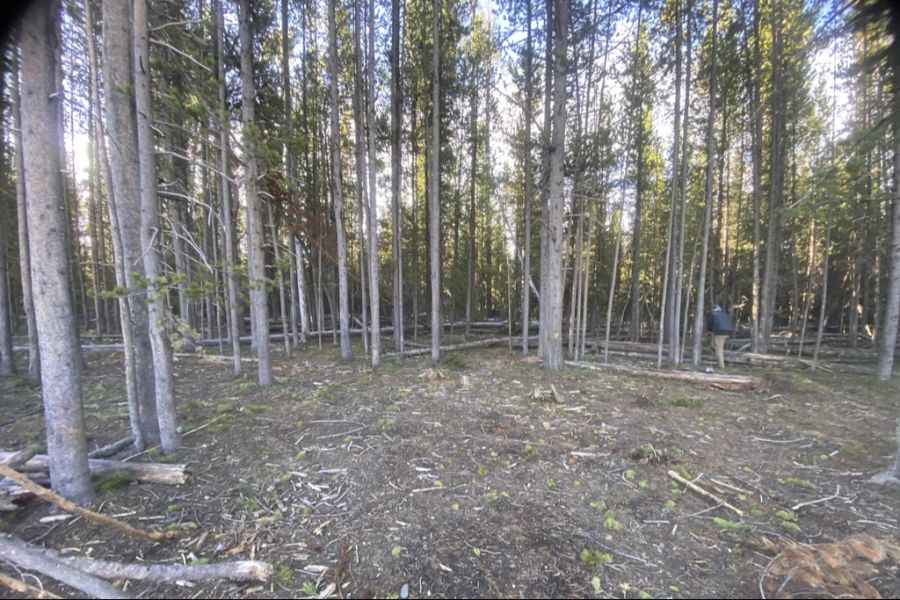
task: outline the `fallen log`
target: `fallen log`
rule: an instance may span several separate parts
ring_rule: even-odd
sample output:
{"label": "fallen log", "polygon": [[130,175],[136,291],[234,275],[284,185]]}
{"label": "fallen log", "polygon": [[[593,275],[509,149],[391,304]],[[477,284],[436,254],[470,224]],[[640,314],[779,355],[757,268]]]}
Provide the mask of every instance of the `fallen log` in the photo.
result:
{"label": "fallen log", "polygon": [[4,561],[11,563],[20,568],[41,573],[65,584],[91,597],[102,598],[122,599],[129,598],[125,593],[102,580],[70,566],[54,558],[16,538],[7,534],[0,534],[0,555]]}
{"label": "fallen log", "polygon": [[107,458],[116,454],[123,449],[133,444],[135,439],[131,435],[112,443],[91,451],[87,457],[95,459]]}
{"label": "fallen log", "polygon": [[[502,338],[495,338],[439,347],[442,353],[475,348],[503,345],[506,345],[510,342],[507,336]],[[403,352],[401,356],[408,357],[429,354],[431,353],[431,347],[410,350]],[[402,353],[396,352],[391,352],[381,355],[387,357],[399,357]]]}
{"label": "fallen log", "polygon": [[[159,483],[174,485],[186,484],[189,475],[186,464],[175,464],[126,462],[103,459],[90,459],[88,462],[91,475],[96,477],[115,474],[138,482]],[[36,455],[25,463],[21,465],[19,470],[26,472],[49,470],[49,457],[45,455]],[[6,452],[0,452],[0,462],[12,453]]]}
{"label": "fallen log", "polygon": [[0,573],[0,584],[18,593],[26,595],[30,598],[44,599],[49,600],[61,598],[52,593],[19,580],[4,574]]}
{"label": "fallen log", "polygon": [[131,536],[146,539],[160,543],[166,543],[175,537],[171,534],[152,533],[135,528],[121,521],[95,512],[82,507],[77,504],[34,482],[24,475],[8,467],[0,465],[0,475],[3,475],[19,484],[22,488],[72,514],[78,515],[92,522],[106,526]]}
{"label": "fallen log", "polygon": [[194,581],[217,581],[221,580],[242,581],[256,580],[265,582],[272,576],[272,567],[268,563],[259,561],[229,561],[213,564],[198,564],[194,565],[174,564],[122,563],[106,560],[89,558],[81,556],[59,556],[53,550],[43,550],[42,552],[86,573],[105,579],[120,579],[151,580],[155,582]]}
{"label": "fallen log", "polygon": [[16,469],[29,460],[35,455],[35,451],[30,449],[24,449],[13,453],[9,454],[0,460],[0,464],[7,466],[13,469]]}
{"label": "fallen log", "polygon": [[600,371],[616,371],[635,375],[678,380],[699,383],[703,383],[731,390],[742,390],[753,389],[761,384],[756,378],[742,375],[731,375],[699,372],[695,371],[664,371],[640,368],[623,365],[594,363],[570,361],[565,361],[566,365],[574,367]]}

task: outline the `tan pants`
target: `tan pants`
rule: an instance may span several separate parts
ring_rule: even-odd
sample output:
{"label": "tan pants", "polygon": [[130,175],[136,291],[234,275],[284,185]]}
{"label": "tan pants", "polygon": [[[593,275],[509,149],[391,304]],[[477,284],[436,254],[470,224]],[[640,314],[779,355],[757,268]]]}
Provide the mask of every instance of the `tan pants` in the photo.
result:
{"label": "tan pants", "polygon": [[725,343],[729,336],[730,335],[725,335],[713,334],[712,339],[712,347],[716,355],[720,369],[725,369],[724,356],[724,349]]}

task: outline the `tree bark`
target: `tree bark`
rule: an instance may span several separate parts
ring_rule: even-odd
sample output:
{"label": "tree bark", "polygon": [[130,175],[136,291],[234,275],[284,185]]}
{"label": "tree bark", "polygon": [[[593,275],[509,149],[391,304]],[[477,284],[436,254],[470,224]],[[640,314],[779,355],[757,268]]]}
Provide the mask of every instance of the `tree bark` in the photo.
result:
{"label": "tree bark", "polygon": [[15,149],[16,193],[19,257],[24,309],[26,317],[29,351],[28,378],[33,381],[40,381],[40,358],[34,307],[28,232],[28,223],[25,192],[25,177],[22,139],[21,106],[19,91],[20,68],[18,55],[16,54],[11,91],[13,127],[15,134]]}
{"label": "tree bark", "polygon": [[[104,71],[104,90],[106,98],[109,163],[112,184],[109,210],[114,246],[118,243],[121,250],[115,261],[121,262],[121,273],[127,292],[127,307],[121,302],[124,342],[128,343],[128,337],[132,338],[134,389],[140,427],[140,436],[135,432],[136,446],[159,443],[160,436],[155,399],[154,367],[150,337],[148,307],[141,297],[142,248],[140,215],[141,211],[136,113],[133,94],[134,74],[131,24],[133,12],[132,1],[104,0],[102,4]],[[129,367],[126,363],[126,385]],[[126,330],[130,326],[130,337]]]}
{"label": "tree bark", "polygon": [[258,385],[265,386],[272,384],[272,368],[269,350],[269,325],[267,295],[268,286],[265,271],[264,237],[261,207],[257,192],[257,164],[256,151],[258,134],[255,121],[255,101],[256,95],[253,78],[252,41],[250,27],[250,0],[241,0],[238,4],[242,93],[242,124],[244,153],[244,192],[246,204],[248,239],[248,266],[252,315],[252,328],[258,360]]}
{"label": "tree bark", "polygon": [[161,448],[166,455],[176,451],[180,445],[175,404],[174,380],[172,354],[169,338],[169,322],[168,307],[165,297],[164,273],[159,252],[161,232],[159,221],[159,203],[156,185],[156,171],[151,92],[150,87],[149,18],[147,0],[135,0],[134,11],[135,109],[136,107],[138,153],[140,169],[141,238],[144,272],[147,282],[147,292],[151,345],[154,365],[156,406]]}
{"label": "tree bark", "polygon": [[702,245],[695,317],[695,326],[693,342],[692,362],[695,366],[699,366],[702,354],[701,347],[703,336],[703,328],[706,292],[707,270],[710,232],[711,227],[714,178],[715,148],[715,119],[717,95],[717,52],[718,0],[713,0],[711,63],[709,107],[707,126],[706,174],[705,191],[705,207],[703,224]]}
{"label": "tree bark", "polygon": [[341,178],[341,159],[340,134],[338,116],[338,64],[335,15],[336,9],[336,0],[329,0],[328,7],[329,12],[328,21],[329,50],[330,96],[331,101],[330,112],[333,188],[335,222],[337,242],[339,291],[339,309],[341,348],[341,353],[343,361],[350,361],[352,357],[349,334],[349,316],[345,234],[343,220],[343,194]]}
{"label": "tree bark", "polygon": [[829,211],[825,240],[823,264],[822,291],[820,301],[820,311],[817,330],[817,335],[811,370],[815,371],[818,365],[818,360],[827,312],[828,288],[828,279],[829,265],[832,231],[832,215]]}
{"label": "tree bark", "polygon": [[563,366],[562,337],[562,316],[563,288],[562,267],[563,219],[565,207],[564,171],[566,112],[567,38],[569,14],[569,0],[556,0],[556,13],[555,18],[556,36],[554,66],[553,128],[550,151],[550,174],[548,208],[546,262],[548,273],[545,281],[546,289],[542,289],[542,301],[548,305],[545,314],[546,321],[542,331],[543,367],[548,370],[561,370]]}
{"label": "tree bark", "polygon": [[56,50],[60,41],[58,2],[34,2],[26,10],[21,24],[20,43],[21,54],[22,130],[23,160],[29,166],[24,173],[33,286],[40,353],[46,434],[52,486],[60,494],[77,502],[87,502],[95,496],[88,469],[83,417],[81,376],[82,362],[78,340],[71,322],[75,317],[73,300],[68,282],[68,250],[65,246],[66,236],[59,234],[67,228],[60,174],[58,127],[59,116],[55,72]]}
{"label": "tree bark", "polygon": [[527,27],[525,66],[526,88],[525,123],[524,168],[524,245],[522,299],[522,348],[523,356],[527,356],[529,346],[528,341],[530,325],[530,305],[531,295],[530,284],[531,274],[532,184],[533,180],[532,171],[532,127],[534,94],[533,83],[532,0],[525,0]]}
{"label": "tree bark", "polygon": [[402,124],[402,106],[400,72],[400,0],[391,0],[392,17],[391,34],[391,93],[392,181],[392,255],[394,268],[393,285],[393,331],[394,349],[402,353],[404,348],[404,332],[402,240],[402,230],[400,196],[401,178],[401,150],[400,135]]}
{"label": "tree bark", "polygon": [[441,4],[440,0],[432,0],[432,39],[433,43],[432,64],[432,105],[431,142],[430,156],[431,164],[429,201],[430,209],[429,222],[430,243],[431,311],[431,360],[437,362],[440,357],[440,345],[442,330],[441,307],[441,278],[440,191],[440,60]]}
{"label": "tree bark", "polygon": [[130,598],[127,594],[103,581],[65,564],[58,560],[51,559],[43,553],[35,553],[23,542],[6,534],[0,534],[0,548],[6,560],[21,568],[38,572],[58,580],[90,597],[119,599]]}
{"label": "tree bark", "polygon": [[363,348],[365,353],[369,354],[368,309],[368,278],[366,256],[368,252],[366,245],[365,218],[367,195],[365,125],[363,102],[363,52],[361,46],[361,38],[365,31],[361,9],[361,3],[366,0],[354,0],[354,30],[353,34],[354,46],[354,67],[353,114],[354,118],[356,185],[356,196],[358,220],[357,225],[359,244],[359,273]]}
{"label": "tree bark", "polygon": [[378,240],[377,227],[377,208],[376,177],[377,163],[376,148],[375,95],[375,0],[369,0],[369,21],[368,32],[369,36],[368,51],[368,98],[367,109],[368,135],[369,213],[368,217],[369,249],[369,269],[371,324],[371,365],[376,368],[380,362],[381,345],[380,336],[380,305],[377,244]]}
{"label": "tree bark", "polygon": [[[644,136],[643,114],[644,94],[643,90],[638,90],[637,94],[638,100],[637,114],[635,119],[636,135],[635,139],[637,151],[636,166],[636,182],[634,220],[632,236],[631,302],[630,338],[634,341],[639,341],[641,332],[640,313],[641,291],[640,280],[641,268],[640,253],[643,174]],[[638,66],[643,20],[643,3],[639,3],[637,29],[635,43],[635,54],[634,67],[635,85],[642,84],[638,71]]]}
{"label": "tree bark", "polygon": [[215,14],[216,46],[219,122],[219,155],[218,192],[222,217],[222,227],[224,236],[225,272],[228,318],[232,348],[233,371],[236,376],[241,374],[240,325],[240,314],[238,302],[237,285],[234,270],[236,264],[234,236],[233,215],[231,205],[228,158],[230,139],[229,115],[226,103],[226,97],[224,29],[224,20],[222,0],[212,0]]}
{"label": "tree bark", "polygon": [[[900,65],[893,63],[892,68],[893,97],[892,108],[893,117],[892,122],[894,151],[893,162],[893,190],[891,196],[889,216],[890,220],[888,257],[890,261],[886,300],[884,304],[884,315],[881,322],[880,343],[877,376],[878,380],[888,380],[892,375],[900,314]],[[900,476],[900,423],[898,423],[898,451],[895,463],[895,476]],[[897,25],[898,17],[894,16],[895,31],[900,29]]]}

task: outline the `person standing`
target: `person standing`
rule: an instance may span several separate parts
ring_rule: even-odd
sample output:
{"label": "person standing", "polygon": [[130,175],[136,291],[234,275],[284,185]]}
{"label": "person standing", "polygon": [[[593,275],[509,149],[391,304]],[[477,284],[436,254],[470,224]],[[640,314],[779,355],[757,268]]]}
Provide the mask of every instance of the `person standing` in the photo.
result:
{"label": "person standing", "polygon": [[733,325],[729,314],[723,310],[720,302],[715,305],[707,323],[707,329],[712,335],[713,348],[717,358],[720,370],[725,368],[724,357],[724,347],[726,340],[730,337],[733,332]]}

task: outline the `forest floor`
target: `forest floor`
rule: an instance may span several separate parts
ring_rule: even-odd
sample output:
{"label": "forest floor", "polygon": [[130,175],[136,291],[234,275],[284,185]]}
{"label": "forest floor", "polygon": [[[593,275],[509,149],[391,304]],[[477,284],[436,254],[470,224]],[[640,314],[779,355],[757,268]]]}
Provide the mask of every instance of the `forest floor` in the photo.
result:
{"label": "forest floor", "polygon": [[[494,596],[525,597],[759,597],[759,578],[778,547],[788,542],[826,543],[860,531],[886,541],[900,537],[900,493],[868,483],[868,477],[888,463],[893,451],[898,382],[880,383],[861,375],[739,367],[727,371],[754,374],[765,383],[754,391],[730,392],[705,385],[575,369],[548,375],[534,362],[504,349],[480,349],[448,355],[436,369],[427,357],[386,361],[373,373],[358,346],[354,362],[344,365],[329,340],[323,351],[313,344],[289,358],[275,351],[276,384],[262,391],[255,384],[254,361],[245,361],[245,376],[233,378],[229,360],[214,355],[179,357],[176,366],[180,418],[185,431],[208,425],[187,437],[173,462],[191,463],[192,479],[187,485],[131,484],[100,492],[94,507],[135,525],[180,532],[179,540],[165,547],[131,539],[80,519],[41,524],[52,508],[36,498],[15,514],[5,513],[0,528],[40,545],[123,561],[201,562],[253,557],[274,564],[277,576],[267,585],[223,582],[174,585],[130,583],[127,592],[141,597],[301,597],[323,592],[332,584],[347,597],[398,597],[405,583],[411,598]],[[86,352],[85,401],[90,449],[126,436],[128,424],[120,353]],[[43,442],[39,393],[20,379],[1,379],[0,388],[0,446],[10,450]],[[678,484],[666,475],[672,468],[745,511],[743,519]],[[871,580],[886,598],[900,595],[897,571]],[[836,498],[791,511],[793,505],[832,496]],[[67,596],[72,592],[44,579],[47,588]],[[565,402],[547,400],[551,383]],[[161,460],[154,451],[138,460]]]}

